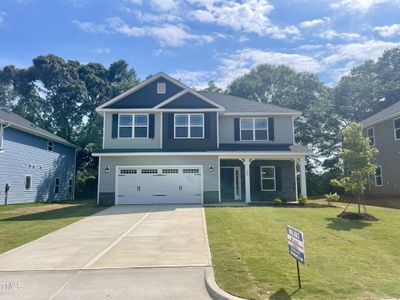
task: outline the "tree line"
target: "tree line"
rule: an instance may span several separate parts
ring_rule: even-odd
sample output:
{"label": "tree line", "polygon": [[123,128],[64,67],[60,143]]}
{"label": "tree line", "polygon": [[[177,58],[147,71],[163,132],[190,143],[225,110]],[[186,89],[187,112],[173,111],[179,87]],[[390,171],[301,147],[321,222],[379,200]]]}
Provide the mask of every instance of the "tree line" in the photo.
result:
{"label": "tree line", "polygon": [[[296,120],[296,142],[312,146],[315,156],[309,158],[307,168],[309,189],[311,193],[321,195],[335,190],[330,184],[330,180],[339,176],[343,172],[339,162],[339,155],[341,147],[341,129],[351,121],[360,121],[400,100],[400,48],[393,48],[385,51],[376,61],[368,60],[361,65],[353,68],[333,87],[326,86],[315,74],[307,72],[298,72],[284,65],[274,66],[267,64],[259,65],[246,74],[234,80],[224,89],[218,88],[212,80],[205,90],[226,93],[262,102],[269,103],[302,111],[302,116]],[[135,71],[125,60],[118,60],[107,67],[99,63],[91,63],[83,64],[77,61],[64,59],[54,55],[34,57],[32,65],[26,68],[20,68],[10,65],[0,68],[0,107],[9,109],[21,115],[39,126],[80,146],[77,164],[77,193],[84,197],[84,191],[96,190],[96,162],[90,155],[93,148],[101,147],[102,137],[102,119],[95,111],[96,107],[141,82]]]}

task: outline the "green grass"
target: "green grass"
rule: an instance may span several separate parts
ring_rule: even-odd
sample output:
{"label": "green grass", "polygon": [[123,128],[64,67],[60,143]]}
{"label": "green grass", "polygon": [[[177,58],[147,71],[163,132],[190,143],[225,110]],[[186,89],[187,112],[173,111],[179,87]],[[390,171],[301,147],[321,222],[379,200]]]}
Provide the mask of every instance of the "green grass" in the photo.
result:
{"label": "green grass", "polygon": [[[216,280],[221,287],[232,294],[253,299],[379,299],[387,297],[400,298],[400,211],[386,208],[368,207],[368,212],[374,214],[380,221],[370,222],[338,219],[336,216],[343,208],[286,208],[264,207],[206,207],[206,215],[208,231]],[[300,266],[303,288],[298,290],[295,260],[289,256],[287,246],[286,228],[288,224],[303,231],[305,235],[306,267]]]}
{"label": "green grass", "polygon": [[64,201],[53,203],[41,203],[19,204],[4,206],[0,206],[0,253],[2,253],[45,235],[68,225],[103,209],[104,208],[96,207],[95,201]]}

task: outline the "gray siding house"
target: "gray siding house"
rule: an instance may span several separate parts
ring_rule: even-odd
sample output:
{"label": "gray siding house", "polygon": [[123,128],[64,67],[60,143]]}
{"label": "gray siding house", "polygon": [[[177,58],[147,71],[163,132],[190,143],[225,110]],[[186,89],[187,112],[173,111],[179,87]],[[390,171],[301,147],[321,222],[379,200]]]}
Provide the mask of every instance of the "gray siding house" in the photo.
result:
{"label": "gray siding house", "polygon": [[365,128],[365,133],[368,137],[371,145],[375,146],[379,152],[376,159],[376,164],[377,166],[375,174],[370,177],[368,192],[373,195],[390,195],[400,196],[400,102],[398,102],[393,105],[370,117],[362,122]]}
{"label": "gray siding house", "polygon": [[0,205],[4,204],[5,196],[5,187],[7,183],[10,187],[8,194],[8,204],[61,200],[74,199],[75,180],[76,146],[63,139],[36,126],[32,123],[16,114],[5,110],[0,110]]}
{"label": "gray siding house", "polygon": [[98,204],[106,205],[156,203],[205,203],[226,201],[259,202],[273,201],[277,196],[296,203],[298,197],[297,178],[300,174],[300,193],[306,195],[305,158],[311,152],[308,148],[295,143],[294,134],[294,120],[301,112],[219,93],[205,92],[197,92],[178,81],[163,73],[159,73],[142,83],[100,106],[96,110],[103,118],[103,147],[92,154],[99,158],[98,183]]}

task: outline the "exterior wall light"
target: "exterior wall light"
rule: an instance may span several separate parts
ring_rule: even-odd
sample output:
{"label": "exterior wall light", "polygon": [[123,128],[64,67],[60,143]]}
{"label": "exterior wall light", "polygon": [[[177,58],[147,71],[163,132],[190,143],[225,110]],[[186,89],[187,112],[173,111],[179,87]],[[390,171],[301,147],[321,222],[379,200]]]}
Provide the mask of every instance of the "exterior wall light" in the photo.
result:
{"label": "exterior wall light", "polygon": [[209,165],[209,172],[213,172],[214,170],[214,166],[213,165]]}
{"label": "exterior wall light", "polygon": [[108,164],[105,169],[105,173],[109,173],[110,171],[110,167]]}

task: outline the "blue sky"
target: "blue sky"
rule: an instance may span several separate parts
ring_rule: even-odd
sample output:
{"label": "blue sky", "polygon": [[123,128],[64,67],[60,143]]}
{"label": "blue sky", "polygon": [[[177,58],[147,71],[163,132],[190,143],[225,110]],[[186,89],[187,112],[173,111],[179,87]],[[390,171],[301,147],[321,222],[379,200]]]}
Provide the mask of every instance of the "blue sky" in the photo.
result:
{"label": "blue sky", "polygon": [[377,59],[385,49],[400,46],[400,0],[282,0],[278,1],[266,0],[99,0],[0,0],[0,66],[11,64],[21,67],[30,66],[33,57],[50,53],[82,62],[100,62],[106,65],[120,58],[126,59],[142,79],[159,71],[164,71],[192,86],[203,87],[211,79],[221,86],[226,86],[232,79],[245,73],[259,63],[286,64],[297,70],[315,72],[326,84],[333,85],[352,67],[368,59]]}

